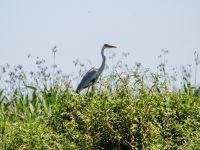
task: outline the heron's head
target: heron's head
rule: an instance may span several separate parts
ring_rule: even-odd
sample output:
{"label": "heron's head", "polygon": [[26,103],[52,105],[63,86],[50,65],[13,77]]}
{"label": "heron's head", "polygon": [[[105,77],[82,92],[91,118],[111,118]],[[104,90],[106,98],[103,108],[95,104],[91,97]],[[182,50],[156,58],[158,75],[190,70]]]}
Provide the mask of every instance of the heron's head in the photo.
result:
{"label": "heron's head", "polygon": [[117,48],[117,47],[112,45],[106,44],[104,44],[104,48]]}

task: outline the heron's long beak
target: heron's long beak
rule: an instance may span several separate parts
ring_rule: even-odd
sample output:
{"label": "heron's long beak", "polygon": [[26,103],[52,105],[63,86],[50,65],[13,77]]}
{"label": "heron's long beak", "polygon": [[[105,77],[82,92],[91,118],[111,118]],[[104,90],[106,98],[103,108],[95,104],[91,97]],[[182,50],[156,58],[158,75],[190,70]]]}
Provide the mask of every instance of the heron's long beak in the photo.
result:
{"label": "heron's long beak", "polygon": [[116,46],[110,45],[106,45],[110,48],[118,48]]}

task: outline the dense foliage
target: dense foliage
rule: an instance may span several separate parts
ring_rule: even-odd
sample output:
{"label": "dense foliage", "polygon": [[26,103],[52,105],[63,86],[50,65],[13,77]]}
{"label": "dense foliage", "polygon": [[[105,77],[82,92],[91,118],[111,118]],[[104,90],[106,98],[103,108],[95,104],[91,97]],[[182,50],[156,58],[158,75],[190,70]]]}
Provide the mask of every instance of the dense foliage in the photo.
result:
{"label": "dense foliage", "polygon": [[[153,73],[147,70],[142,69],[137,63],[136,68],[130,69],[126,72],[113,71],[109,76],[102,77],[94,88],[87,93],[76,94],[68,81],[64,83],[65,79],[60,74],[57,74],[56,82],[52,82],[50,74],[45,82],[46,83],[41,85],[25,82],[24,86],[19,86],[13,85],[9,92],[3,88],[0,92],[0,149],[100,149],[193,149],[200,149],[200,90],[191,86],[186,75],[182,80],[184,87],[176,88],[172,88],[168,81],[165,73]],[[39,64],[40,68],[43,75],[36,72],[31,74],[39,75],[43,82],[47,74],[41,64]],[[36,77],[34,83],[41,83],[40,78]],[[24,79],[19,81],[26,81]]]}

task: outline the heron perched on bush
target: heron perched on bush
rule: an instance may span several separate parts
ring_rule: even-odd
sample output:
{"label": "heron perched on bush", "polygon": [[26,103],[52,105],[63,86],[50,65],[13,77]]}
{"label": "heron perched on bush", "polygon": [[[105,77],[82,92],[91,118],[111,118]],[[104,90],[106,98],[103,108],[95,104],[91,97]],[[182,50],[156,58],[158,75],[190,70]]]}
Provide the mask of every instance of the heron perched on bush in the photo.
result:
{"label": "heron perched on bush", "polygon": [[96,67],[91,68],[83,77],[76,90],[76,93],[78,93],[83,89],[88,87],[94,84],[97,80],[99,76],[100,76],[104,69],[105,65],[106,58],[104,54],[104,50],[107,48],[116,48],[118,47],[114,46],[108,44],[104,44],[101,51],[102,59],[102,63],[100,67],[98,68],[94,68]]}

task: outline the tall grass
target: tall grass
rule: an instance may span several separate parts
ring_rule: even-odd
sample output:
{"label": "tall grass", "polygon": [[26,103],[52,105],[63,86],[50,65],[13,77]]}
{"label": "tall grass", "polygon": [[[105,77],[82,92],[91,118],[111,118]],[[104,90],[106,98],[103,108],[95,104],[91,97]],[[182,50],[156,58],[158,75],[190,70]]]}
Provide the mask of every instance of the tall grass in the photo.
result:
{"label": "tall grass", "polygon": [[[54,71],[50,72],[50,68],[46,67],[43,59],[37,58],[36,65],[38,70],[28,72],[24,71],[22,66],[17,66],[13,67],[4,65],[1,79],[2,87],[0,91],[0,149],[109,149],[200,149],[200,91],[197,87],[193,87],[191,83],[190,68],[185,66],[182,70],[182,74],[181,87],[174,87],[172,83],[177,82],[177,76],[168,74],[166,70],[167,65],[166,56],[159,57],[164,59],[158,66],[159,71],[156,73],[143,67],[139,62],[132,69],[120,61],[116,66],[112,67],[112,72],[108,75],[101,77],[93,89],[88,93],[75,94],[71,84],[70,80],[77,77],[68,76],[64,75],[54,64]],[[76,65],[84,66],[76,60]],[[7,77],[3,79],[3,75],[8,73]],[[165,56],[168,53],[163,51]],[[81,72],[85,72],[83,68]]]}

